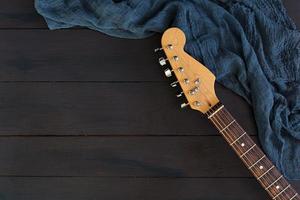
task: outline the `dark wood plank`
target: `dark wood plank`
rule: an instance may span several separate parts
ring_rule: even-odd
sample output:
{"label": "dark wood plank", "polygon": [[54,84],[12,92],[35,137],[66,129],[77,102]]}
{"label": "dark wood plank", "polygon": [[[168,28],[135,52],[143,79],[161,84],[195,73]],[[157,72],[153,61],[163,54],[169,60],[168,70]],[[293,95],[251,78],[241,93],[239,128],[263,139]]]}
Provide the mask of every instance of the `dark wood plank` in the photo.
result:
{"label": "dark wood plank", "polygon": [[[70,82],[22,82],[16,83],[11,82],[7,83],[0,83],[0,135],[220,135],[212,126],[204,116],[198,112],[188,109],[183,110],[179,108],[179,103],[185,101],[176,99],[175,92],[167,83],[95,83],[86,82],[84,83]],[[251,110],[248,104],[240,98],[222,87],[218,86],[217,89],[219,96],[236,117],[250,134],[256,134],[256,129]]]}
{"label": "dark wood plank", "polygon": [[159,35],[143,40],[133,40],[113,38],[97,32],[89,30],[62,30],[58,31],[38,30],[2,30],[0,33],[0,62],[1,68],[0,81],[113,81],[165,81],[163,73],[163,69],[158,63],[158,55],[152,50],[161,44]]}
{"label": "dark wood plank", "polygon": [[[264,200],[269,199],[266,193],[258,184],[254,179],[212,179],[214,178],[202,179],[195,178],[189,179],[174,179],[140,178],[78,178],[54,178],[43,178],[39,177],[31,178],[2,177],[0,180],[0,199],[19,200],[19,199],[26,200],[88,200],[96,199],[111,200],[121,199],[140,200],[201,200],[256,200]],[[300,189],[299,183],[297,189]]]}
{"label": "dark wood plank", "polygon": [[[7,1],[2,1],[0,9],[0,28],[46,28],[46,25],[42,17],[38,15],[34,8],[34,0],[11,0]],[[300,5],[298,0],[283,0],[283,2],[288,11],[288,12],[292,19],[296,21],[299,28],[300,22],[300,18],[299,7]]]}
{"label": "dark wood plank", "polygon": [[34,0],[11,0],[7,1],[3,0],[2,2],[1,0],[0,13],[0,28],[47,28],[46,24],[43,19],[36,11],[34,7]]}
{"label": "dark wood plank", "polygon": [[299,13],[300,5],[300,1],[298,0],[284,0],[282,1],[287,11],[287,12],[291,18],[293,21],[294,19],[295,25],[296,23],[298,30],[300,27],[300,11]]}
{"label": "dark wood plank", "polygon": [[0,137],[0,176],[89,176],[112,177],[251,177],[250,174],[239,159],[220,136],[202,136],[186,137],[182,136],[164,137],[91,137]]}

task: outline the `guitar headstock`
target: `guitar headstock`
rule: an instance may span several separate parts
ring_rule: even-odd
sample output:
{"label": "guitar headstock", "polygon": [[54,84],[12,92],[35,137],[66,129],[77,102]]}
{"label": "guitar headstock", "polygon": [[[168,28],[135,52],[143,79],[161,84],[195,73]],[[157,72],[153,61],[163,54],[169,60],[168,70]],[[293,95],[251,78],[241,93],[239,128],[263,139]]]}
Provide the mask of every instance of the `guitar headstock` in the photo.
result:
{"label": "guitar headstock", "polygon": [[186,41],[185,34],[178,28],[168,28],[164,33],[161,40],[162,48],[157,49],[154,51],[162,50],[165,52],[166,58],[160,57],[159,62],[162,66],[166,65],[166,61],[170,61],[171,69],[165,69],[165,75],[168,77],[172,76],[174,73],[177,80],[170,85],[174,87],[177,85],[181,85],[182,91],[178,96],[185,95],[188,102],[181,105],[181,107],[189,106],[193,109],[197,110],[203,113],[205,113],[212,107],[219,102],[219,101],[215,94],[214,86],[215,80],[215,76],[207,68],[184,51],[184,46]]}

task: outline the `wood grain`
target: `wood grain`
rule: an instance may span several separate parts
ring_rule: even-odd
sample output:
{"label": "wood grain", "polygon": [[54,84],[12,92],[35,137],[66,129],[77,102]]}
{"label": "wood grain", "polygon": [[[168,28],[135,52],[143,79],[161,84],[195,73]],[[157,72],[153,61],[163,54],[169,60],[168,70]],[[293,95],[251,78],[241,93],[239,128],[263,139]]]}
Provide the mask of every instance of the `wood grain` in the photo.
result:
{"label": "wood grain", "polygon": [[0,137],[0,176],[74,176],[78,177],[85,176],[116,177],[224,177],[252,177],[238,158],[220,136],[209,136],[205,137],[201,136],[155,137],[138,137],[134,136],[130,137],[115,137],[111,136],[101,137],[81,137]]}
{"label": "wood grain", "polygon": [[96,199],[113,200],[119,199],[168,200],[173,200],[177,199],[184,200],[200,199],[227,200],[266,200],[268,197],[263,189],[258,185],[254,179],[239,179],[225,178],[221,179],[209,178],[205,179],[193,178],[182,178],[178,179],[168,178],[119,178],[77,177],[53,177],[49,178],[43,177],[28,177],[24,178],[8,177],[2,177],[0,180],[0,200],[20,199],[25,200],[54,200],[81,200],[85,199],[92,200]]}
{"label": "wood grain", "polygon": [[143,40],[130,40],[113,38],[97,32],[89,30],[62,30],[58,31],[38,30],[0,30],[0,36],[1,40],[0,45],[0,62],[1,68],[0,81],[120,81],[165,81],[166,79],[163,74],[162,68],[158,63],[158,56],[153,51],[159,44],[160,37],[157,36]]}
{"label": "wood grain", "polygon": [[34,0],[11,0],[7,1],[3,0],[2,2],[1,0],[0,15],[0,28],[5,29],[12,29],[33,28],[47,28],[47,27],[42,17],[35,11],[34,4]]}
{"label": "wood grain", "polygon": [[[116,135],[220,135],[202,114],[190,109],[183,110],[179,108],[180,103],[185,99],[178,100],[175,96],[176,92],[171,89],[167,83],[109,83],[87,82],[2,82],[0,85],[0,135]],[[224,98],[224,103],[235,112],[233,113],[250,134],[256,135],[256,128],[254,123],[249,123],[248,119],[253,119],[252,113],[248,105],[237,96],[221,87],[218,87],[220,97]],[[237,104],[232,104],[231,101],[238,102]]]}

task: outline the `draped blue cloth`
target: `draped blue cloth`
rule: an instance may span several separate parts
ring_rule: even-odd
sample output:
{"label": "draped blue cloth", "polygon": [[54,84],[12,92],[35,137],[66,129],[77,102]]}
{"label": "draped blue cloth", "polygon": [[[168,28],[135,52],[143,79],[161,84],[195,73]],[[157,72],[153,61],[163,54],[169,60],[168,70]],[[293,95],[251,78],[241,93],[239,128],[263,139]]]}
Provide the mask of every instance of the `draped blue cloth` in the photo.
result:
{"label": "draped blue cloth", "polygon": [[300,66],[300,35],[294,23],[288,16],[280,0],[174,0],[170,1],[166,0],[36,0],[35,5],[37,10],[46,20],[50,29],[68,28],[75,26],[87,27],[113,36],[125,38],[144,38],[157,33],[161,33],[169,27],[180,27],[185,33],[187,38],[186,51],[203,63],[216,75],[218,82],[245,98],[252,106],[258,129],[259,138],[264,150],[268,156],[288,179],[300,179]]}

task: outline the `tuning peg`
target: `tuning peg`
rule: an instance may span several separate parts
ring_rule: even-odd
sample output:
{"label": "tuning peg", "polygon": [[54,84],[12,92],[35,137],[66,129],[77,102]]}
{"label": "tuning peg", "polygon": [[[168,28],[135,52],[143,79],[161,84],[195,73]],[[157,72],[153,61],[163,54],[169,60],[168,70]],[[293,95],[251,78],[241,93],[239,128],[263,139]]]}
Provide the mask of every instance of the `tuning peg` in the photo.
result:
{"label": "tuning peg", "polygon": [[158,48],[154,49],[154,52],[157,52],[163,50],[162,46],[161,48]]}
{"label": "tuning peg", "polygon": [[[170,59],[166,58],[160,57],[159,60],[159,64],[162,66],[166,65],[166,61]],[[179,59],[179,57],[175,55],[175,57],[174,55],[171,59],[175,61],[178,61]],[[182,72],[183,72],[183,67],[179,67],[179,71]]]}
{"label": "tuning peg", "polygon": [[189,79],[186,78],[182,81],[186,84],[189,84]]}
{"label": "tuning peg", "polygon": [[199,84],[200,84],[200,79],[198,77],[194,82],[196,85]]}
{"label": "tuning peg", "polygon": [[168,49],[172,50],[173,49],[173,45],[172,44],[168,44],[167,47]]}
{"label": "tuning peg", "polygon": [[166,61],[168,60],[162,57],[160,57],[159,60],[159,64],[162,66],[166,65]]}
{"label": "tuning peg", "polygon": [[197,94],[195,93],[199,91],[199,87],[195,87],[188,92],[192,95]]}
{"label": "tuning peg", "polygon": [[[174,49],[173,48],[173,45],[172,44],[168,44],[166,47],[170,50]],[[154,52],[156,52],[160,51],[164,49],[165,48],[162,47],[154,49]]]}
{"label": "tuning peg", "polygon": [[204,104],[199,101],[195,101],[194,103],[193,101],[193,105],[197,107],[201,106],[202,105]]}
{"label": "tuning peg", "polygon": [[178,81],[174,81],[176,82],[173,82],[169,85],[172,87],[176,87],[178,83]]}
{"label": "tuning peg", "polygon": [[188,103],[182,103],[181,106],[181,108],[184,108],[190,104]]}
{"label": "tuning peg", "polygon": [[180,93],[176,95],[176,97],[180,97],[183,96],[184,92],[180,92]]}
{"label": "tuning peg", "polygon": [[172,75],[172,70],[171,70],[168,68],[164,70],[164,72],[166,76],[167,77],[171,77]]}

